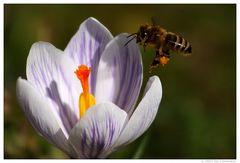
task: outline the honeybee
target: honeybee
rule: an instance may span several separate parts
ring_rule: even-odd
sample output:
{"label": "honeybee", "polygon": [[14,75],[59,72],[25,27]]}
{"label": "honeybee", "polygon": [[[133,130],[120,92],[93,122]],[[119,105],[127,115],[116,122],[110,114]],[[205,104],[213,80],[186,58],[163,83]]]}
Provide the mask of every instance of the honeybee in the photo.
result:
{"label": "honeybee", "polygon": [[170,58],[170,54],[169,51],[175,51],[180,53],[186,56],[186,55],[190,55],[192,52],[192,47],[189,42],[182,37],[175,34],[171,32],[169,32],[165,29],[158,25],[150,25],[146,24],[140,26],[138,31],[137,33],[133,33],[126,38],[133,37],[128,41],[126,42],[125,46],[131,41],[135,38],[136,38],[136,43],[138,43],[143,46],[144,50],[145,51],[147,47],[156,49],[156,54],[150,66],[150,68],[149,72],[151,72],[153,68],[157,67],[160,63],[163,66],[167,64]]}

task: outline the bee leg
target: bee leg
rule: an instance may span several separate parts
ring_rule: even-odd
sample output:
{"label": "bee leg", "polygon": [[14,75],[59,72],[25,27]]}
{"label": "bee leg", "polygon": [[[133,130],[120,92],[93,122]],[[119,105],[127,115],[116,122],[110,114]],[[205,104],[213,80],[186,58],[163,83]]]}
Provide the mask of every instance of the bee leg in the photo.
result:
{"label": "bee leg", "polygon": [[163,55],[168,58],[170,58],[170,54],[168,48],[167,50],[163,50],[162,56]]}
{"label": "bee leg", "polygon": [[160,64],[163,66],[167,64],[169,60],[170,57],[169,50],[167,49],[163,50],[162,50],[160,54],[158,55],[160,55],[159,60]]}
{"label": "bee leg", "polygon": [[151,73],[153,68],[159,67],[158,66],[160,63],[160,59],[161,55],[159,54],[159,50],[156,50],[156,54],[153,61],[152,62],[149,68],[149,73]]}
{"label": "bee leg", "polygon": [[146,52],[146,44],[145,42],[143,46],[144,52]]}

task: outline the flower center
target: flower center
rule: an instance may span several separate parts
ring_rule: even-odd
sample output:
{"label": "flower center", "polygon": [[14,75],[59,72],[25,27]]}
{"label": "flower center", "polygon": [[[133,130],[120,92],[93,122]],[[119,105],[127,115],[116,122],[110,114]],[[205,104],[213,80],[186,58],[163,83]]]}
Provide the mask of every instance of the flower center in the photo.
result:
{"label": "flower center", "polygon": [[85,113],[89,107],[94,106],[96,102],[95,98],[91,93],[90,95],[89,89],[89,85],[88,78],[91,71],[91,69],[85,65],[80,65],[76,71],[75,72],[75,73],[80,81],[83,89],[83,92],[80,94],[79,99],[79,110],[80,118],[82,118],[85,114]]}

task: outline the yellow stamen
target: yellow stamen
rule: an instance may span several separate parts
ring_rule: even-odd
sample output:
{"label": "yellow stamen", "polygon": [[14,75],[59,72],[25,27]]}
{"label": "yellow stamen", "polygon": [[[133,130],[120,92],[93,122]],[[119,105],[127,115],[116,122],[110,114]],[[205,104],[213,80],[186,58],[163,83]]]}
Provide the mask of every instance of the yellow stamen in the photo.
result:
{"label": "yellow stamen", "polygon": [[76,71],[75,72],[75,73],[80,81],[83,89],[83,92],[80,94],[79,99],[79,110],[80,118],[82,118],[85,114],[85,113],[89,107],[94,106],[96,102],[95,97],[91,94],[90,94],[89,90],[89,86],[88,79],[91,69],[85,65],[80,65]]}

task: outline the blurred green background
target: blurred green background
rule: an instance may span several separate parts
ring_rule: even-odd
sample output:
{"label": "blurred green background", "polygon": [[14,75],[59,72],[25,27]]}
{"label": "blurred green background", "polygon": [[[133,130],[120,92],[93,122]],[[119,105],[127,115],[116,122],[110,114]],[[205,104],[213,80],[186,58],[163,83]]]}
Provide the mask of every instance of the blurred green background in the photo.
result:
{"label": "blurred green background", "polygon": [[[12,5],[4,4],[4,11],[4,158],[69,158],[65,154],[48,143],[36,133],[28,122],[16,100],[15,86],[16,80],[19,76],[25,77],[26,61],[31,45],[39,40],[50,42],[58,48],[64,50],[68,42],[78,29],[81,22],[90,17],[95,17],[111,31],[114,36],[124,32],[132,33],[137,31],[140,24],[151,23],[151,17],[168,30],[181,35],[191,43],[193,48],[193,55],[188,57],[174,55],[166,66],[157,68],[153,73],[160,77],[163,88],[163,96],[157,116],[155,120],[148,131],[133,143],[112,154],[109,158],[184,158],[197,158],[201,159],[214,158],[236,158],[236,5],[167,5],[158,4],[150,5],[38,5]],[[155,54],[153,50],[144,51],[141,47],[144,64],[144,88],[147,80],[152,74],[148,74],[148,67]]]}

